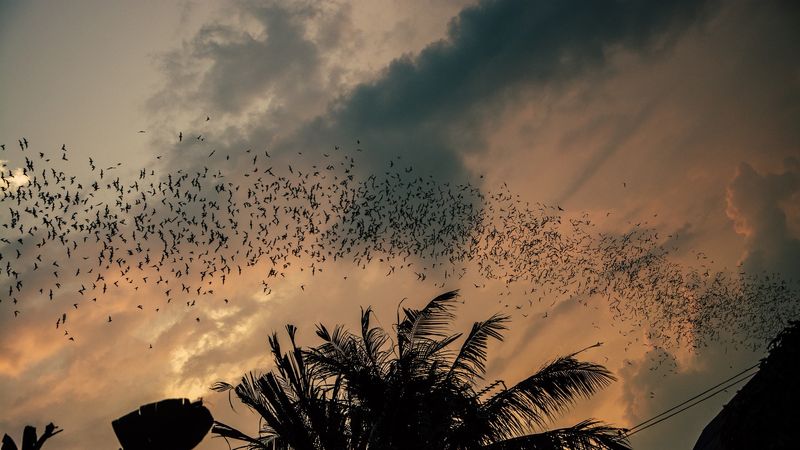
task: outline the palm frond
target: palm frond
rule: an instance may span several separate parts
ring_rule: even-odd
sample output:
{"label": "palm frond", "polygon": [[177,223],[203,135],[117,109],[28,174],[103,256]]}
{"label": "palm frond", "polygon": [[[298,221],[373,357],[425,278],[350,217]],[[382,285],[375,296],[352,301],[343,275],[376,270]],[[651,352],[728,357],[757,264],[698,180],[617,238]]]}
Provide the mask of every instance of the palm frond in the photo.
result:
{"label": "palm frond", "polygon": [[507,389],[503,380],[497,379],[492,382],[481,389],[480,391],[476,392],[475,397],[477,400],[484,396],[493,391],[497,388],[502,385],[503,389]]}
{"label": "palm frond", "polygon": [[556,449],[568,448],[575,450],[631,450],[630,444],[625,437],[622,429],[609,426],[593,420],[585,420],[571,427],[562,428],[541,433],[517,437],[497,442],[481,447],[482,450],[517,450]]}
{"label": "palm frond", "polygon": [[[291,352],[282,356],[280,361],[276,361],[283,376],[283,380],[268,380],[271,389],[275,395],[274,400],[285,409],[291,410],[286,414],[290,420],[289,425],[297,428],[298,433],[305,432],[306,436],[299,445],[314,444],[314,448],[340,448],[344,446],[345,436],[340,432],[344,420],[334,398],[328,399],[325,395],[326,390],[323,385],[323,379],[315,371],[314,365],[309,363],[306,353],[297,344],[295,339],[297,330],[293,325],[287,325],[286,329],[291,345]],[[335,339],[353,340],[347,333],[343,333],[340,327],[334,333]],[[279,384],[278,381],[285,381],[287,383]]]}
{"label": "palm frond", "polygon": [[283,422],[279,419],[278,406],[271,403],[272,394],[262,391],[263,384],[259,382],[263,377],[259,377],[251,372],[243,377],[241,381],[235,388],[235,392],[240,401],[247,406],[258,413],[277,434],[282,435],[289,430],[289,426],[284,426]]}
{"label": "palm frond", "polygon": [[234,387],[233,385],[229,383],[221,381],[217,381],[209,388],[217,392],[226,392],[235,388]]}
{"label": "palm frond", "polygon": [[247,442],[245,446],[236,448],[246,448],[249,450],[270,450],[269,444],[276,436],[268,436],[257,438],[252,437],[241,431],[228,425],[218,421],[214,421],[211,431],[221,437],[228,439],[233,439],[238,441]]}
{"label": "palm frond", "polygon": [[[291,447],[300,450],[315,450],[314,442],[319,438],[309,426],[310,422],[306,406],[310,401],[304,397],[306,390],[302,388],[302,383],[297,381],[290,381],[287,377],[296,379],[299,375],[289,355],[282,355],[275,360],[279,373],[271,372],[261,376],[257,376],[251,373],[242,378],[241,382],[235,387],[235,391],[241,402],[257,412],[264,419],[270,430],[273,430],[275,435],[281,436]],[[273,351],[280,350],[276,335],[271,341]]]}
{"label": "palm frond", "polygon": [[580,397],[588,398],[598,390],[605,387],[616,379],[604,366],[592,363],[579,361],[570,356],[559,358],[544,367],[534,374],[508,389],[497,392],[482,405],[483,414],[491,420],[494,429],[501,435],[516,435],[528,433],[531,426],[544,427],[556,414],[564,412],[568,408]]}
{"label": "palm frond", "polygon": [[630,448],[617,429],[592,421],[540,434],[529,434],[545,425],[579,398],[589,396],[615,379],[603,366],[576,360],[577,353],[562,357],[542,367],[538,372],[509,388],[500,380],[478,391],[475,383],[485,375],[489,339],[501,340],[509,317],[496,314],[484,321],[475,323],[460,346],[455,344],[463,335],[449,332],[457,290],[437,296],[421,309],[405,308],[396,323],[396,342],[383,328],[371,326],[372,308],[361,309],[360,333],[353,334],[340,325],[330,329],[320,323],[315,331],[322,343],[310,348],[299,348],[295,340],[297,329],[290,324],[286,328],[291,346],[285,353],[276,333],[268,338],[276,369],[264,375],[248,374],[236,386],[220,381],[211,386],[217,392],[234,392],[244,404],[259,414],[265,423],[256,439],[222,424],[214,430],[219,436],[243,441],[248,449],[261,450],[263,444],[274,438],[296,450],[352,449],[384,448],[394,450],[410,448],[513,450],[534,448],[593,448],[621,450]]}
{"label": "palm frond", "polygon": [[212,390],[218,392],[228,392],[228,398],[229,404],[232,410],[235,411],[232,401],[231,395],[236,387],[229,383],[221,381],[217,381],[209,388]]}
{"label": "palm frond", "polygon": [[403,309],[405,317],[397,326],[398,343],[400,358],[404,357],[406,351],[420,339],[432,339],[447,337],[446,328],[455,317],[452,311],[454,300],[458,295],[458,290],[453,290],[440,295],[431,300],[423,309],[419,310],[407,308]]}
{"label": "palm frond", "polygon": [[496,314],[486,320],[474,323],[470,332],[467,336],[451,366],[449,372],[448,377],[456,376],[473,385],[477,379],[482,379],[485,372],[485,367],[487,343],[489,338],[493,338],[502,341],[503,337],[501,332],[507,329],[506,324],[510,319],[508,316]]}
{"label": "palm frond", "polygon": [[363,350],[367,358],[370,362],[374,371],[382,374],[384,370],[384,364],[390,353],[388,350],[384,350],[384,347],[389,338],[383,329],[376,327],[370,327],[370,318],[372,311],[370,306],[366,310],[362,309],[361,314],[361,333]]}
{"label": "palm frond", "polygon": [[454,352],[450,351],[448,347],[461,337],[462,333],[456,333],[444,337],[440,339],[426,339],[418,341],[415,345],[407,351],[408,359],[413,361],[415,367],[426,367],[434,363],[444,370],[449,370]]}
{"label": "palm frond", "polygon": [[367,364],[358,348],[355,337],[344,329],[341,325],[337,325],[331,333],[324,325],[318,324],[316,334],[323,340],[322,344],[306,351],[305,356],[318,372],[319,376],[324,378],[342,376],[349,380],[355,379]]}

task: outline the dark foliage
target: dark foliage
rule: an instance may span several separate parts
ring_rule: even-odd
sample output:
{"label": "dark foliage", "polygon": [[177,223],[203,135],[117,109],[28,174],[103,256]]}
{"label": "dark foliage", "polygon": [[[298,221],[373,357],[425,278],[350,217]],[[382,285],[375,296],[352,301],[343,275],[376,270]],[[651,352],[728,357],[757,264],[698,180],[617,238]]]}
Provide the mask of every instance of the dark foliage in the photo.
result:
{"label": "dark foliage", "polygon": [[[46,426],[43,434],[37,438],[36,428],[32,426],[26,426],[23,431],[22,445],[21,450],[40,450],[46,441],[63,430],[59,429],[52,422]],[[17,450],[18,448],[15,442],[8,434],[4,434],[0,450]]]}
{"label": "dark foliage", "polygon": [[254,438],[219,422],[212,430],[220,436],[241,441],[250,449],[269,449],[273,441],[296,450],[381,449],[389,450],[414,449],[456,450],[477,449],[498,450],[572,448],[577,449],[628,449],[629,445],[621,436],[621,430],[589,419],[570,427],[546,431],[544,427],[581,397],[588,397],[615,379],[603,366],[577,360],[576,354],[560,357],[510,388],[501,379],[487,384],[483,381],[489,339],[501,340],[509,318],[498,314],[474,324],[467,335],[449,332],[457,293],[453,291],[434,298],[422,310],[404,308],[396,323],[396,335],[390,337],[386,330],[371,325],[371,309],[362,310],[359,332],[353,333],[338,325],[332,329],[318,324],[317,335],[324,341],[315,347],[301,350],[295,343],[296,327],[286,326],[292,349],[284,353],[275,333],[269,341],[277,369],[263,375],[248,374],[235,386],[219,381],[212,388],[219,391],[232,390],[240,400],[264,418],[259,438]]}

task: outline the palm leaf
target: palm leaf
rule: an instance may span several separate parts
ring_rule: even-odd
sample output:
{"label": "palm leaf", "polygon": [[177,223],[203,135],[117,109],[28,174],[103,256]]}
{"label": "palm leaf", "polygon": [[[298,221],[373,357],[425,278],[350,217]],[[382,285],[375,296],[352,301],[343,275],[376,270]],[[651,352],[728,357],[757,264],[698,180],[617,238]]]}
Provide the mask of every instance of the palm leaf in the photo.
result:
{"label": "palm leaf", "polygon": [[296,327],[286,326],[292,348],[284,354],[276,333],[268,339],[276,368],[265,375],[248,374],[235,387],[219,381],[211,387],[220,393],[233,390],[242,402],[261,416],[265,423],[256,439],[221,424],[215,431],[221,436],[245,442],[248,448],[256,450],[274,438],[296,450],[353,449],[379,448],[393,450],[411,448],[511,450],[537,448],[593,448],[621,450],[630,448],[617,429],[592,421],[539,434],[529,434],[545,425],[579,398],[589,396],[612,381],[614,377],[603,366],[577,361],[577,353],[557,359],[509,389],[500,380],[477,392],[474,384],[484,376],[489,338],[501,340],[509,317],[497,314],[481,322],[476,322],[460,346],[453,345],[462,335],[449,332],[457,290],[437,296],[421,309],[406,308],[396,322],[396,346],[383,328],[370,326],[372,308],[361,309],[360,333],[352,334],[340,325],[330,329],[320,324],[315,332],[323,342],[315,347],[302,349],[295,343]]}
{"label": "palm leaf", "polygon": [[211,431],[221,437],[228,439],[232,439],[248,443],[243,447],[236,447],[239,448],[246,448],[249,450],[270,450],[270,446],[266,445],[276,438],[274,436],[254,438],[241,431],[219,421],[215,421]]}
{"label": "palm leaf", "polygon": [[490,418],[493,428],[499,436],[518,435],[527,433],[532,425],[543,427],[557,414],[565,411],[579,397],[588,397],[615,380],[612,374],[601,365],[579,361],[570,356],[559,358],[544,367],[534,374],[508,389],[500,391],[488,399],[482,406],[482,414]]}
{"label": "palm leaf", "polygon": [[325,326],[320,324],[317,328],[317,335],[323,340],[323,344],[306,351],[305,356],[309,364],[313,365],[319,376],[323,378],[342,376],[349,381],[355,380],[368,364],[362,356],[358,348],[355,337],[344,329],[341,325],[337,325],[331,333]]}
{"label": "palm leaf", "polygon": [[595,421],[587,420],[570,427],[557,429],[542,433],[517,437],[483,446],[481,450],[514,450],[559,449],[568,448],[574,450],[597,450],[601,449],[614,450],[630,450],[631,448],[621,429],[605,425]]}
{"label": "palm leaf", "polygon": [[445,328],[455,317],[451,310],[455,299],[458,295],[458,290],[453,290],[440,295],[433,299],[421,310],[404,308],[405,319],[397,325],[399,354],[402,359],[407,351],[420,339],[446,338],[446,332]]}
{"label": "palm leaf", "polygon": [[361,314],[361,333],[363,350],[373,369],[378,373],[383,373],[385,361],[388,357],[390,352],[383,349],[389,338],[383,329],[376,327],[370,327],[370,318],[372,311],[370,306],[366,310],[362,309]]}
{"label": "palm leaf", "polygon": [[474,323],[470,332],[461,347],[449,370],[448,377],[456,376],[473,385],[476,379],[482,379],[485,372],[486,351],[488,338],[493,338],[502,341],[502,336],[501,331],[507,329],[505,325],[510,319],[508,316],[496,314],[486,320]]}

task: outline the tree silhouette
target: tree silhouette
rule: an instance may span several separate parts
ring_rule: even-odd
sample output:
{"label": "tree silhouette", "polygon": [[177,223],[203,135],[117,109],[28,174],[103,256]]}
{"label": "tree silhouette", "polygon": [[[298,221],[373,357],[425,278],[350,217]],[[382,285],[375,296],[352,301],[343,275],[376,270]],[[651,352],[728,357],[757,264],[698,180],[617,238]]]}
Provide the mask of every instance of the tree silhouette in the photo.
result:
{"label": "tree silhouette", "polygon": [[[63,430],[59,429],[59,427],[50,422],[45,428],[44,434],[37,438],[36,428],[29,425],[24,428],[23,432],[22,445],[21,450],[40,450],[46,441]],[[0,450],[17,450],[18,448],[15,442],[8,434],[4,434]]]}
{"label": "tree silhouette", "polygon": [[360,333],[354,334],[339,326],[331,329],[319,324],[316,332],[324,343],[304,350],[295,343],[296,327],[286,325],[292,349],[283,353],[276,333],[268,339],[277,369],[263,375],[247,374],[237,386],[218,381],[212,388],[218,391],[232,390],[240,400],[264,418],[259,437],[252,437],[217,421],[213,430],[217,435],[242,441],[252,450],[287,446],[295,450],[374,449],[498,450],[571,448],[576,449],[630,449],[619,429],[589,419],[570,427],[544,431],[547,425],[581,397],[588,397],[614,380],[613,375],[601,365],[576,360],[575,354],[560,357],[510,388],[500,379],[478,388],[484,377],[488,340],[500,340],[510,317],[496,314],[485,320],[474,324],[457,349],[454,344],[462,337],[462,333],[450,333],[448,328],[455,316],[453,312],[457,290],[435,297],[422,310],[403,308],[402,318],[398,312],[395,336],[391,337],[384,329],[370,325],[371,307],[361,311]]}

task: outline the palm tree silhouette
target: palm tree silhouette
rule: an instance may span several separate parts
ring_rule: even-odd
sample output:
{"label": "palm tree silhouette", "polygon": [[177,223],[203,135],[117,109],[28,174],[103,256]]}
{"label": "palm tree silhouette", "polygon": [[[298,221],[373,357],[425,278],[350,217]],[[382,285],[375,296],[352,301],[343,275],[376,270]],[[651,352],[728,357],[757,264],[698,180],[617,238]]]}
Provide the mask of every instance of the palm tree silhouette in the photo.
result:
{"label": "palm tree silhouette", "polygon": [[575,354],[559,357],[512,387],[506,387],[502,379],[478,387],[484,378],[488,339],[500,340],[510,317],[496,314],[486,320],[474,323],[458,349],[454,345],[463,335],[449,332],[457,290],[436,297],[420,310],[405,308],[399,313],[393,339],[383,328],[371,326],[372,308],[362,309],[360,333],[354,334],[339,326],[331,329],[318,324],[317,333],[324,343],[308,349],[301,349],[295,344],[296,327],[286,326],[292,350],[283,353],[276,333],[268,339],[277,369],[263,375],[247,374],[237,386],[218,381],[212,388],[218,391],[232,390],[243,403],[264,418],[259,437],[252,437],[217,421],[213,430],[217,435],[242,441],[251,449],[290,448],[296,450],[372,449],[493,450],[535,449],[630,449],[620,429],[589,419],[570,427],[544,431],[545,427],[581,397],[588,397],[616,379],[601,365],[579,361]]}

